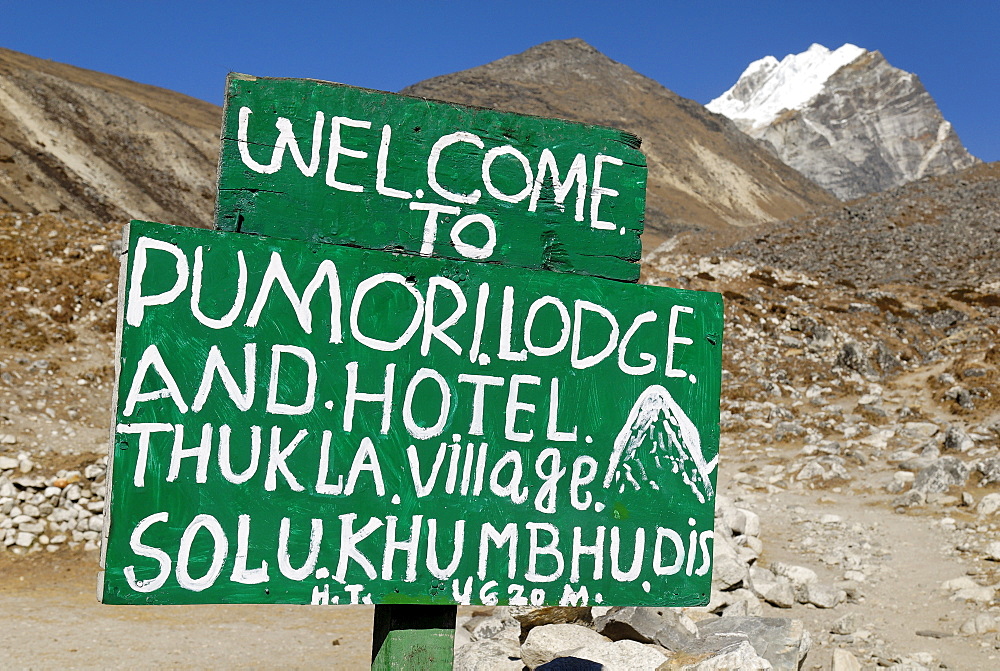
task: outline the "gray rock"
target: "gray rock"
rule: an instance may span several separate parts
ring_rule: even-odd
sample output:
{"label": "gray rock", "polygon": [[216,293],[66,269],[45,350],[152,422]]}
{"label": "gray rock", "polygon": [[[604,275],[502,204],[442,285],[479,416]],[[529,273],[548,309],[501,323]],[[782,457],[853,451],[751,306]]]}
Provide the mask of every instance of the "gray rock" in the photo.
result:
{"label": "gray rock", "polygon": [[736,553],[740,561],[745,565],[749,566],[754,564],[759,557],[762,548],[762,544],[757,544],[761,546],[761,549],[754,549],[754,547],[743,543],[744,540],[749,538],[754,540],[758,540],[753,537],[743,536],[739,536],[733,539]]}
{"label": "gray rock", "polygon": [[44,522],[32,521],[34,522],[22,523],[18,526],[18,530],[24,532],[36,535],[42,534],[45,530],[46,526]]}
{"label": "gray rock", "polygon": [[639,607],[613,607],[606,613],[594,619],[594,630],[614,641],[629,639],[645,643],[651,643],[655,641],[656,633],[665,626],[669,626],[664,615],[668,611],[664,609]]}
{"label": "gray rock", "polygon": [[964,622],[960,628],[960,633],[967,635],[990,633],[1000,631],[1000,621],[996,618],[986,613],[980,613],[973,618]]}
{"label": "gray rock", "polygon": [[791,608],[795,602],[795,591],[791,584],[787,582],[777,582],[763,588],[760,592],[760,596],[770,605],[780,608]]}
{"label": "gray rock", "polygon": [[905,470],[900,470],[893,473],[893,479],[894,487],[887,487],[887,491],[890,493],[899,493],[905,490],[912,485],[916,477],[915,473]]}
{"label": "gray rock", "polygon": [[892,504],[893,507],[908,507],[916,505],[923,505],[926,501],[926,495],[922,490],[912,489],[893,499]]}
{"label": "gray rock", "polygon": [[729,606],[732,602],[730,598],[732,592],[720,590],[714,585],[710,593],[710,602],[703,607],[703,612],[717,614],[721,613],[723,609]]}
{"label": "gray rock", "polygon": [[976,465],[976,470],[982,474],[982,478],[979,484],[982,486],[995,483],[1000,482],[1000,456],[995,456],[980,460]]}
{"label": "gray rock", "polygon": [[845,344],[839,353],[835,361],[835,365],[843,367],[856,372],[864,376],[874,376],[876,372],[868,356],[860,344],[851,340]]}
{"label": "gray rock", "polygon": [[782,562],[775,562],[771,564],[771,569],[776,576],[782,576],[786,578],[796,587],[800,587],[817,582],[818,578],[817,574],[813,571],[805,567],[787,564]]}
{"label": "gray rock", "polygon": [[96,480],[106,474],[106,467],[98,464],[90,464],[84,470],[84,477],[90,480]]}
{"label": "gray rock", "polygon": [[831,627],[831,633],[842,635],[852,635],[859,629],[859,617],[857,613],[849,613],[837,619]]}
{"label": "gray rock", "polygon": [[855,656],[850,651],[839,649],[834,649],[831,662],[831,671],[862,671],[862,666]]}
{"label": "gray rock", "polygon": [[765,659],[776,669],[796,670],[809,651],[810,639],[801,621],[782,618],[748,617],[744,618],[732,617],[699,622],[699,631],[709,645],[715,640],[732,640],[733,636],[744,635],[753,647],[757,654]]}
{"label": "gray rock", "polygon": [[955,426],[950,426],[946,431],[943,442],[943,449],[953,451],[966,452],[974,446],[974,442],[966,432],[960,428]]}
{"label": "gray rock", "polygon": [[757,557],[763,552],[763,542],[755,536],[745,535],[734,537],[734,542],[739,549],[744,547],[754,552]]}
{"label": "gray rock", "polygon": [[748,510],[734,507],[726,511],[725,521],[736,535],[744,535],[755,537],[760,536],[760,519],[758,515]]}
{"label": "gray rock", "polygon": [[712,579],[713,585],[719,589],[724,590],[740,585],[749,577],[748,567],[740,558],[730,540],[724,537],[716,537],[713,543],[713,574]]}
{"label": "gray rock", "polygon": [[891,671],[918,671],[929,670],[932,665],[936,667],[934,655],[928,652],[916,652],[901,657],[898,665],[890,668]]}
{"label": "gray rock", "polygon": [[917,474],[912,488],[927,493],[943,493],[953,486],[963,486],[968,479],[970,472],[969,466],[955,456],[944,456],[936,460]]}
{"label": "gray rock", "polygon": [[976,585],[957,590],[953,595],[953,599],[958,600],[972,601],[977,603],[986,604],[992,601],[995,595],[996,591],[993,587]]}
{"label": "gray rock", "polygon": [[938,425],[932,422],[911,421],[903,423],[903,434],[919,438],[931,438],[938,434],[939,430]]}
{"label": "gray rock", "polygon": [[871,358],[883,375],[890,373],[903,367],[898,357],[884,342],[878,341],[872,349]]}
{"label": "gray rock", "polygon": [[[604,642],[591,644],[573,651],[572,657],[579,660],[586,660],[598,663],[603,671],[634,671],[638,669],[655,669],[668,660],[667,655],[653,647],[632,640],[622,640],[614,642]],[[548,670],[552,668],[548,664],[541,668]]]}
{"label": "gray rock", "polygon": [[17,459],[11,457],[5,456],[0,456],[0,470],[13,470],[18,468],[19,463]]}
{"label": "gray rock", "polygon": [[590,645],[609,641],[609,639],[586,627],[574,624],[544,624],[533,627],[529,632],[521,648],[521,655],[524,665],[531,669],[535,668],[558,657],[570,655],[573,651]]}
{"label": "gray rock", "polygon": [[669,608],[647,607],[617,607],[594,620],[594,628],[599,633],[613,641],[632,640],[642,643],[656,643],[671,651],[679,651],[689,648],[697,633],[696,627],[692,632],[686,617]]}
{"label": "gray rock", "polygon": [[752,645],[746,639],[735,643],[729,642],[722,648],[709,652],[686,656],[693,660],[687,664],[671,662],[671,671],[732,671],[738,669],[742,671],[768,671],[774,668],[769,661],[759,655]]}
{"label": "gray rock", "polygon": [[822,479],[826,481],[835,479],[850,480],[851,477],[845,466],[845,459],[836,455],[825,455],[817,459],[817,462],[821,464],[825,470]]}
{"label": "gray rock", "polygon": [[508,638],[519,642],[521,630],[521,625],[517,620],[510,616],[509,611],[506,607],[495,608],[493,615],[475,621],[469,629],[473,641],[478,640],[502,638]]}
{"label": "gray rock", "polygon": [[805,592],[805,603],[810,603],[818,608],[834,608],[843,602],[848,597],[843,591],[830,586],[819,583],[815,583],[811,585],[806,585]]}
{"label": "gray rock", "polygon": [[974,409],[975,406],[972,392],[968,389],[960,385],[955,385],[947,390],[943,397],[946,400],[952,400],[961,407],[965,409]]}
{"label": "gray rock", "polygon": [[762,615],[763,611],[762,605],[756,596],[749,589],[737,589],[729,594],[729,599],[730,603],[721,613],[723,617],[753,617]]}
{"label": "gray rock", "polygon": [[581,624],[589,627],[593,622],[591,610],[587,607],[573,607],[553,606],[543,607],[521,606],[508,606],[509,616],[516,620],[520,626],[520,640],[523,642],[528,634],[534,627],[551,624]]}
{"label": "gray rock", "polygon": [[986,559],[993,561],[1000,561],[1000,541],[993,541],[984,547],[984,554]]}
{"label": "gray rock", "polygon": [[516,640],[504,639],[484,639],[466,644],[456,649],[453,668],[457,671],[522,671],[524,665],[520,657],[520,649]]}
{"label": "gray rock", "polygon": [[456,624],[454,634],[453,649],[456,651],[468,643],[472,642],[472,638],[468,626],[471,620],[476,619],[482,619],[482,616],[476,616],[472,617],[460,614],[456,616]]}
{"label": "gray rock", "polygon": [[807,430],[801,424],[794,422],[789,422],[780,422],[776,427],[774,433],[774,438],[776,442],[781,442],[786,440],[790,437],[797,437],[806,436]]}
{"label": "gray rock", "polygon": [[804,598],[803,602],[811,604],[818,608],[827,609],[836,607],[846,599],[846,595],[843,591],[827,585],[817,583],[806,586],[804,592]]}
{"label": "gray rock", "polygon": [[809,461],[801,468],[796,476],[796,480],[810,480],[818,478],[826,479],[825,477],[827,472],[823,465],[816,460]]}
{"label": "gray rock", "polygon": [[1000,508],[1000,493],[992,493],[984,496],[976,506],[976,511],[978,515],[989,516],[995,514]]}
{"label": "gray rock", "polygon": [[758,564],[754,564],[750,569],[750,588],[756,591],[760,585],[775,583],[779,578],[773,571]]}

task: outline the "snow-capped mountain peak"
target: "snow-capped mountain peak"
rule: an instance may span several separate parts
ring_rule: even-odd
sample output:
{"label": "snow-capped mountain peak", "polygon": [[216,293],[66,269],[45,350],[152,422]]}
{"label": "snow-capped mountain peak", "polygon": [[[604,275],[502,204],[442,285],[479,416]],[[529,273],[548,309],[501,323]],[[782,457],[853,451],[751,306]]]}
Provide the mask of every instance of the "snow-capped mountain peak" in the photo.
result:
{"label": "snow-capped mountain peak", "polygon": [[768,125],[784,110],[801,108],[822,91],[825,83],[836,71],[865,54],[866,50],[852,44],[846,44],[833,51],[819,44],[813,44],[803,53],[786,55],[780,62],[774,56],[767,56],[750,64],[733,87],[706,105],[709,110],[742,122],[744,126],[753,129]]}
{"label": "snow-capped mountain peak", "polygon": [[840,198],[849,199],[894,187],[925,176],[945,174],[970,166],[979,160],[969,154],[916,75],[891,66],[881,53],[846,44],[832,51],[816,43],[804,52],[786,56],[780,61],[769,55],[750,64],[733,87],[707,105],[708,110],[730,117],[749,136],[765,141],[782,160]]}

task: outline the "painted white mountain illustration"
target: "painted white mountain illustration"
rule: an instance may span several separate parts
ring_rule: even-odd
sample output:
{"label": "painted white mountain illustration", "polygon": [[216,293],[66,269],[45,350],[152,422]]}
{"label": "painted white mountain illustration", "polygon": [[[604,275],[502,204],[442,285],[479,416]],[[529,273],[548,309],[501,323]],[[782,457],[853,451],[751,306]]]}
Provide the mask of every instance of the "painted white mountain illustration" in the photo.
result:
{"label": "painted white mountain illustration", "polygon": [[718,462],[717,456],[707,463],[702,451],[699,430],[662,385],[652,385],[640,394],[616,438],[603,484],[606,489],[616,485],[620,493],[630,486],[637,491],[646,486],[659,491],[663,479],[675,474],[689,487],[702,504],[711,499],[714,492],[710,477]]}

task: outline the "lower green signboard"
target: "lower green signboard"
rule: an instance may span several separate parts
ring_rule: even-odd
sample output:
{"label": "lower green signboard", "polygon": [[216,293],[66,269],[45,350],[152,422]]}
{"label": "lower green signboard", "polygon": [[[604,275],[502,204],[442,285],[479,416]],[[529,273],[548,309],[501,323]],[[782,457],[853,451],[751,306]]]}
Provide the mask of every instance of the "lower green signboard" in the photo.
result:
{"label": "lower green signboard", "polygon": [[707,603],[710,591],[721,372],[722,300],[718,294],[628,284],[595,278],[132,221],[123,270],[116,419],[100,596],[105,603],[356,603],[694,605]]}

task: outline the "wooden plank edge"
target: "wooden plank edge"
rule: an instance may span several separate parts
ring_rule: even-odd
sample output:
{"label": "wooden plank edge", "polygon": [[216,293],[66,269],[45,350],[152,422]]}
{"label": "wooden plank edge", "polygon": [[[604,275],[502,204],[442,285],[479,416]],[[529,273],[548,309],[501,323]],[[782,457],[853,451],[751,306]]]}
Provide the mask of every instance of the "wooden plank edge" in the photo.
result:
{"label": "wooden plank edge", "polygon": [[[99,565],[101,569],[106,568],[107,549],[111,520],[111,512],[113,496],[113,471],[115,442],[117,434],[117,413],[119,390],[119,380],[121,373],[121,356],[122,340],[121,336],[124,324],[128,258],[131,222],[124,224],[122,235],[122,245],[119,257],[119,281],[118,285],[114,365],[115,375],[112,393],[111,419],[105,480],[107,490],[105,497],[104,520],[102,527]],[[97,578],[98,601],[104,604],[104,583],[105,571],[101,570]]]}

